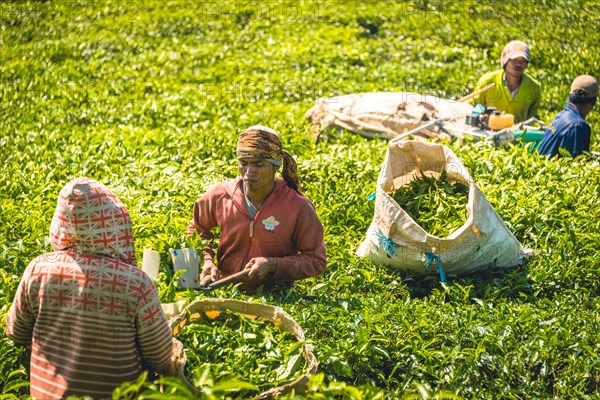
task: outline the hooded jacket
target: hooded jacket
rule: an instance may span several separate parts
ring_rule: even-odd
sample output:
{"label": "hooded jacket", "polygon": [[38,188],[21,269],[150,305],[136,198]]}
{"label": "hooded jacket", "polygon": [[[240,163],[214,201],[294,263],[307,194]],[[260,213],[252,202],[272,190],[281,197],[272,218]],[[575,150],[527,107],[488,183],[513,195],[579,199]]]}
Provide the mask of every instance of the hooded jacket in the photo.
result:
{"label": "hooded jacket", "polygon": [[136,267],[131,221],[127,209],[105,186],[91,179],[79,178],[66,185],[59,194],[58,203],[50,228],[50,238],[54,252],[41,255],[29,263],[18,287],[13,304],[7,316],[6,329],[8,337],[17,344],[31,347],[30,378],[30,393],[36,399],[61,399],[73,394],[102,398],[110,397],[113,390],[123,382],[136,380],[144,365],[159,372],[168,372],[172,351],[171,332],[161,307],[154,284],[146,274]]}
{"label": "hooded jacket", "polygon": [[[274,188],[253,219],[247,211],[240,186],[241,178],[217,184],[208,189],[204,196],[195,202],[193,209],[193,217],[189,227],[189,232],[197,231],[203,239],[212,243],[215,237],[211,231],[218,227],[220,231],[217,258],[222,277],[226,277],[242,270],[251,258],[262,256],[275,258],[277,269],[268,278],[244,282],[244,289],[252,290],[261,285],[268,289],[276,285],[289,285],[294,281],[314,276],[323,272],[326,267],[326,254],[323,227],[310,200],[299,194],[280,179],[276,179]],[[214,258],[214,251],[209,245],[204,251],[204,257]]]}

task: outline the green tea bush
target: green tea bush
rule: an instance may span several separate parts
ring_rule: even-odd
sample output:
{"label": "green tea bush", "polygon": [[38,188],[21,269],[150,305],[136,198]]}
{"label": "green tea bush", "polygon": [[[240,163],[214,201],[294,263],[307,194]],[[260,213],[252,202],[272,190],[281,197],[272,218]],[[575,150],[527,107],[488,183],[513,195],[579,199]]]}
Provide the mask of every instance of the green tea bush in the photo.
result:
{"label": "green tea bush", "polygon": [[[598,1],[496,1],[462,2],[439,0],[389,1],[160,2],[153,0],[141,2],[94,1],[1,2],[0,11],[0,318],[7,313],[23,271],[30,260],[49,249],[48,232],[59,189],[72,178],[85,175],[103,182],[123,200],[132,215],[138,260],[146,247],[161,253],[161,295],[164,300],[218,296],[280,305],[302,326],[319,362],[319,372],[309,384],[307,398],[389,399],[406,398],[597,398],[600,387],[600,280],[600,162],[583,159],[548,159],[517,145],[495,149],[487,143],[467,140],[447,142],[520,242],[537,255],[516,268],[452,277],[449,287],[441,287],[436,276],[414,277],[354,256],[372,219],[374,204],[366,199],[374,190],[387,143],[343,132],[331,133],[327,142],[315,143],[304,114],[319,98],[367,91],[411,91],[454,99],[471,92],[482,73],[499,68],[500,50],[509,40],[522,39],[531,45],[532,59],[527,71],[543,84],[541,118],[548,122],[564,105],[570,83],[578,74],[597,73],[600,13]],[[325,228],[329,269],[321,276],[295,284],[291,289],[249,296],[230,286],[213,292],[174,291],[167,248],[202,243],[185,235],[193,203],[212,183],[236,176],[235,141],[241,129],[259,123],[280,131],[285,148],[296,157],[305,195],[313,201]],[[28,354],[0,333],[0,388],[5,399],[27,398]],[[114,398],[192,398],[180,380],[145,376],[116,390]],[[206,375],[201,382],[203,398],[231,397],[244,383]],[[592,150],[599,151],[600,113],[596,109],[587,118],[593,127]]]}

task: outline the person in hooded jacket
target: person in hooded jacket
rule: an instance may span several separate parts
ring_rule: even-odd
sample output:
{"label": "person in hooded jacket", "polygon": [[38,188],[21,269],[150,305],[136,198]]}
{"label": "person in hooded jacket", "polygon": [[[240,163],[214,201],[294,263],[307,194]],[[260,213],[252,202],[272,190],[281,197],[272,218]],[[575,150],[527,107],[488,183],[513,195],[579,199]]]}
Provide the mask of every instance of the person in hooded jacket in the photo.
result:
{"label": "person in hooded jacket", "polygon": [[68,183],[60,192],[57,207],[50,226],[50,239],[54,251],[34,258],[26,268],[6,320],[6,334],[15,344],[30,347],[30,394],[37,399],[61,399],[73,394],[95,398],[110,398],[113,390],[125,381],[135,381],[145,368],[163,374],[172,374],[175,367],[171,363],[173,345],[171,331],[161,307],[154,284],[147,275],[136,266],[131,219],[125,206],[102,184],[92,179],[78,178]]}
{"label": "person in hooded jacket", "polygon": [[[210,244],[204,250],[204,260],[200,279],[202,286],[246,269],[248,273],[241,286],[242,291],[253,292],[261,285],[265,291],[278,286],[290,286],[294,281],[320,275],[326,269],[326,253],[323,228],[312,202],[301,194],[295,159],[284,150],[278,134],[272,129],[258,125],[242,131],[237,143],[237,155],[240,176],[232,180],[215,184],[193,205],[193,217],[188,228],[188,234],[196,232]],[[219,228],[220,235],[216,258],[213,246],[215,228]],[[282,167],[283,181],[274,175]]]}

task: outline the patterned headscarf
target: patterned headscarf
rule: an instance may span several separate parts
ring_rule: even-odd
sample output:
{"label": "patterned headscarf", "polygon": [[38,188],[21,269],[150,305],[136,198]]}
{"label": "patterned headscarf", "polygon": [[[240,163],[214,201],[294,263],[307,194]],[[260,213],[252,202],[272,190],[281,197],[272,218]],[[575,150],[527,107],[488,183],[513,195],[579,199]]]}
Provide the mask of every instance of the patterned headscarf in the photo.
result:
{"label": "patterned headscarf", "polygon": [[237,143],[237,158],[257,158],[264,159],[276,165],[279,165],[278,161],[283,161],[282,175],[288,186],[300,193],[300,183],[297,174],[297,166],[293,157],[287,152],[283,150],[282,143],[277,133],[271,129],[260,125],[256,125],[242,131]]}
{"label": "patterned headscarf", "polygon": [[69,249],[82,254],[107,256],[118,259],[131,265],[136,265],[131,219],[126,208],[114,194],[102,184],[92,179],[86,178],[78,178],[68,183],[60,192],[56,210],[53,217],[50,229],[51,243],[55,251]]}

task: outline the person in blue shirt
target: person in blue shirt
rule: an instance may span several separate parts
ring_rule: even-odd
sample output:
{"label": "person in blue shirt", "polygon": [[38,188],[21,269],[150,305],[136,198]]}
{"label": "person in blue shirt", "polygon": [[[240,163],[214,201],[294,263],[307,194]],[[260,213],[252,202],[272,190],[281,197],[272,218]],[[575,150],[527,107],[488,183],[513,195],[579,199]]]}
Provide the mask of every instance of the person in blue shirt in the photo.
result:
{"label": "person in blue shirt", "polygon": [[599,87],[598,82],[594,77],[587,75],[581,75],[574,80],[571,86],[571,91],[569,95],[569,101],[562,111],[557,114],[550,125],[546,128],[541,142],[538,148],[538,153],[550,156],[561,156],[559,149],[563,149],[569,152],[571,156],[575,157],[585,152],[590,152],[590,145],[591,129],[585,119],[594,107],[598,96],[598,91]]}

